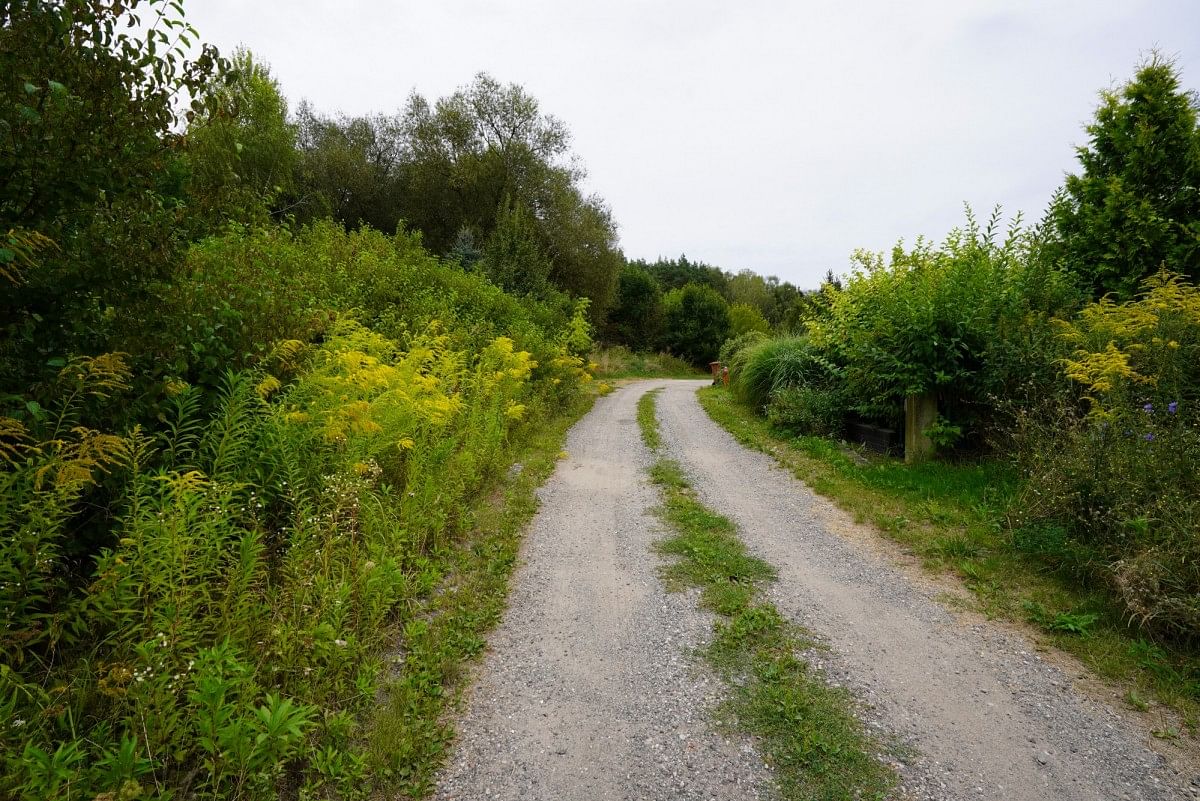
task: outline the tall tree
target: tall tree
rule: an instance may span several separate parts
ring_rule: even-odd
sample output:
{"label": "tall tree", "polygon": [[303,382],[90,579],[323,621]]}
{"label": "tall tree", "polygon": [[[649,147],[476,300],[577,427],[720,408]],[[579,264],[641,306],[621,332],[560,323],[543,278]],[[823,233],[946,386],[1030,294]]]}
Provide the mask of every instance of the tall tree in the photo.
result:
{"label": "tall tree", "polygon": [[293,194],[282,206],[303,222],[329,216],[352,229],[365,224],[389,233],[396,230],[403,216],[399,177],[403,155],[403,142],[398,119],[382,115],[351,117],[332,117],[320,114],[306,102],[300,102],[295,119],[300,156]]}
{"label": "tall tree", "polygon": [[1090,143],[1076,150],[1083,172],[1068,177],[1049,214],[1052,243],[1046,250],[1097,295],[1111,292],[1124,299],[1132,296],[1145,277],[1163,267],[1195,279],[1200,278],[1200,130],[1197,125],[1199,107],[1196,92],[1182,90],[1175,65],[1155,54],[1139,68],[1134,78],[1118,91],[1104,91],[1094,122],[1087,127]]}
{"label": "tall tree", "polygon": [[187,153],[192,175],[190,190],[202,212],[250,219],[270,208],[281,195],[291,190],[298,161],[295,126],[288,121],[287,102],[267,66],[255,60],[250,50],[238,49],[232,58],[233,81],[215,80],[207,89],[218,111],[209,117],[194,120],[187,133]]}
{"label": "tall tree", "polygon": [[493,282],[514,294],[523,295],[543,296],[548,289],[551,265],[537,234],[536,224],[529,210],[518,201],[506,198],[501,207],[496,225],[484,250],[483,257],[484,269]]}
{"label": "tall tree", "polygon": [[608,316],[605,337],[610,341],[627,346],[635,350],[649,350],[658,344],[662,320],[662,293],[657,281],[648,271],[634,263],[625,265],[620,275],[616,297]]}
{"label": "tall tree", "polygon": [[[205,45],[195,57],[187,55],[196,32],[184,21],[177,2],[152,0],[134,6],[90,0],[20,0],[0,4],[0,155],[0,232],[35,232],[57,243],[40,254],[38,266],[26,269],[18,284],[0,290],[0,390],[20,391],[66,354],[107,349],[110,324],[130,302],[146,298],[154,285],[170,277],[178,246],[193,230],[186,211],[180,129],[186,120],[205,115],[212,96],[204,91],[226,66],[215,50]],[[16,257],[16,249],[0,244],[0,268]]]}
{"label": "tall tree", "polygon": [[705,364],[716,359],[721,345],[730,336],[731,324],[728,305],[723,297],[708,285],[690,284],[678,289],[672,290],[663,297],[664,321],[664,343],[671,352],[697,365]]}
{"label": "tall tree", "polygon": [[560,289],[576,297],[588,297],[593,321],[601,320],[612,299],[622,261],[616,246],[616,229],[608,209],[599,198],[585,196],[578,185],[584,173],[569,151],[569,132],[560,120],[542,112],[536,100],[517,84],[503,85],[482,73],[469,85],[431,105],[419,95],[410,96],[401,124],[404,145],[401,175],[404,220],[424,233],[426,243],[437,252],[452,252],[463,230],[489,238],[499,223],[499,214],[509,199],[530,211],[543,249],[552,263],[550,279]]}
{"label": "tall tree", "polygon": [[699,262],[690,261],[684,254],[677,259],[659,259],[652,263],[642,261],[634,262],[649,271],[659,282],[664,291],[682,288],[690,283],[707,285],[726,297],[729,278],[728,274],[717,267]]}

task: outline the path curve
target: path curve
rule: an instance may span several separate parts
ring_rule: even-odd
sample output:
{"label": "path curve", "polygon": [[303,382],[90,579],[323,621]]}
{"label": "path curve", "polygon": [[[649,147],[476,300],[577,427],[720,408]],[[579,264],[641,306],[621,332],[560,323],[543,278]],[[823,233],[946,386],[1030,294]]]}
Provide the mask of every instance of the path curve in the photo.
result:
{"label": "path curve", "polygon": [[814,632],[831,647],[811,655],[830,680],[848,687],[864,702],[860,716],[885,739],[905,746],[899,797],[915,799],[1011,799],[1015,801],[1189,798],[1181,780],[1114,709],[1078,695],[1065,674],[1039,657],[1032,642],[997,626],[963,621],[884,559],[832,533],[812,491],[764,454],[747,450],[704,414],[694,393],[708,382],[663,380],[635,382],[602,399],[569,433],[566,457],[540,492],[541,506],[526,536],[506,615],[496,631],[461,720],[453,756],[440,778],[436,799],[554,799],[749,799],[769,797],[771,781],[752,745],[715,735],[709,714],[722,689],[691,654],[710,634],[712,618],[696,609],[695,595],[664,593],[651,544],[665,533],[650,511],[659,499],[644,475],[651,459],[636,429],[636,401],[646,391],[663,386],[658,405],[664,441],[706,504],[735,520],[749,549],[778,568],[779,580],[766,591],[781,613]]}
{"label": "path curve", "polygon": [[1183,797],[1182,782],[1114,709],[1078,695],[1067,676],[1038,656],[1034,645],[1021,636],[986,623],[966,624],[877,555],[866,553],[827,529],[810,490],[767,455],[742,447],[703,411],[694,392],[708,382],[672,382],[657,401],[663,438],[672,456],[681,462],[703,501],[736,522],[749,549],[776,567],[780,578],[767,592],[782,614],[816,632],[832,649],[822,660],[829,678],[847,686],[870,705],[864,716],[876,729],[899,738],[917,754],[901,770],[904,789],[915,798],[1092,801],[1096,799],[1163,799]]}

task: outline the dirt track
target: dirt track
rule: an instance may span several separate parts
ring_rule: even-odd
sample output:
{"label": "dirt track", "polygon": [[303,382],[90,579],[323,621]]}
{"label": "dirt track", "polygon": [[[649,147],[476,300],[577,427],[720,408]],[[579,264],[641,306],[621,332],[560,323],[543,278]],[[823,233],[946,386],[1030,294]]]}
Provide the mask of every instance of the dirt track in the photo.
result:
{"label": "dirt track", "polygon": [[1062,672],[1041,659],[1021,635],[978,621],[964,622],[881,557],[830,531],[820,500],[769,458],[743,448],[704,414],[693,393],[704,382],[652,381],[630,385],[603,399],[569,436],[567,457],[541,491],[542,506],[527,536],[505,620],[496,633],[459,727],[460,739],[435,796],[440,799],[723,799],[767,797],[771,780],[751,744],[718,736],[706,716],[721,689],[696,663],[690,652],[706,638],[711,623],[688,596],[664,593],[650,546],[663,532],[649,511],[657,499],[644,474],[651,457],[641,443],[634,418],[637,398],[652,387],[666,387],[658,402],[663,435],[672,456],[683,464],[704,501],[736,521],[749,548],[780,571],[770,595],[780,611],[815,632],[831,646],[819,659],[830,680],[849,687],[863,700],[862,718],[905,756],[900,766],[902,797],[940,799],[1187,799],[1184,783],[1116,711],[1081,696]]}

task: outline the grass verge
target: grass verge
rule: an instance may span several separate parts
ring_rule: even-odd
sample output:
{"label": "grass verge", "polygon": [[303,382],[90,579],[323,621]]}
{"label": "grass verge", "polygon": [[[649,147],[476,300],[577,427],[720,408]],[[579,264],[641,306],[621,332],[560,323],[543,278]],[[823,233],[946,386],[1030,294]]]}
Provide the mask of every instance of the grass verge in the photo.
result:
{"label": "grass verge", "polygon": [[633,378],[702,378],[708,374],[685,361],[666,353],[635,352],[623,346],[617,345],[599,349],[592,353],[592,358],[597,367],[595,371],[597,378],[603,380],[615,380]]}
{"label": "grass verge", "polygon": [[[788,799],[858,799],[883,798],[894,784],[894,775],[876,755],[881,751],[851,712],[854,701],[845,691],[829,687],[797,654],[816,645],[800,628],[784,620],[774,606],[760,597],[759,588],[776,577],[772,566],[747,552],[732,521],[708,509],[697,500],[679,464],[659,455],[651,469],[651,479],[661,490],[660,514],[676,534],[658,544],[660,553],[678,557],[662,570],[668,589],[699,588],[702,606],[718,615],[713,639],[702,655],[729,687],[729,695],[717,711],[721,720],[756,737],[768,764],[773,765],[782,796]],[[645,443],[657,453],[662,446],[655,413],[657,390],[639,399],[637,418]]]}
{"label": "grass verge", "polygon": [[395,671],[371,728],[368,757],[383,790],[378,797],[395,798],[397,793],[420,799],[432,792],[436,776],[455,733],[447,714],[462,695],[466,665],[485,649],[485,634],[498,622],[506,606],[509,578],[516,563],[522,532],[539,507],[535,492],[554,470],[568,429],[590,409],[596,397],[590,395],[536,428],[513,456],[520,469],[500,477],[495,487],[470,511],[471,525],[464,527],[470,532],[439,557],[445,562],[430,569],[441,576],[438,586],[413,613],[399,638],[403,649],[394,656]]}
{"label": "grass verge", "polygon": [[971,592],[978,610],[994,618],[1025,621],[1039,628],[1046,642],[1072,654],[1098,675],[1119,685],[1130,708],[1144,712],[1156,709],[1147,699],[1158,701],[1159,722],[1155,734],[1163,739],[1196,738],[1200,717],[1200,652],[1153,641],[1124,619],[1121,608],[1103,588],[1085,586],[1077,577],[1021,549],[1021,539],[1006,527],[1006,512],[1018,487],[1019,476],[999,462],[952,464],[931,462],[915,466],[884,457],[848,453],[842,445],[819,437],[793,437],[780,432],[720,387],[700,390],[699,401],[708,414],[744,445],[768,453],[818,493],[831,498],[861,522],[867,522],[920,557],[926,570],[956,575]]}

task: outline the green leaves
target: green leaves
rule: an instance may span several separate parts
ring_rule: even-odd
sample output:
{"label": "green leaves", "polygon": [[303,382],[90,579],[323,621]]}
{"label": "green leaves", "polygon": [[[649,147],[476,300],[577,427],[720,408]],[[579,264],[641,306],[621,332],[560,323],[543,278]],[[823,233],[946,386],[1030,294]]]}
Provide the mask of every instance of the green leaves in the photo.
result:
{"label": "green leaves", "polygon": [[728,304],[717,291],[707,286],[696,284],[689,284],[681,288],[666,293],[663,298],[664,343],[672,353],[697,365],[702,365],[715,360],[722,344],[730,335],[730,319]]}
{"label": "green leaves", "polygon": [[1105,92],[1093,122],[1087,126],[1090,144],[1077,150],[1082,172],[1068,176],[1063,190],[1050,208],[1049,223],[1054,236],[1046,258],[1059,259],[1095,297],[1109,292],[1124,300],[1134,295],[1142,280],[1162,267],[1197,280],[1200,276],[1200,161],[1200,104],[1195,93],[1181,88],[1176,65],[1155,53],[1118,92]]}

